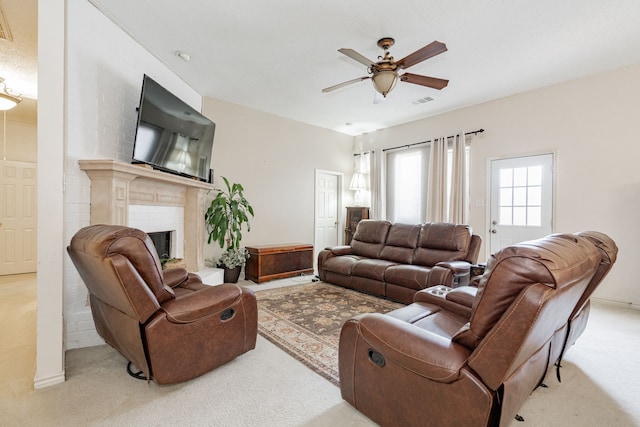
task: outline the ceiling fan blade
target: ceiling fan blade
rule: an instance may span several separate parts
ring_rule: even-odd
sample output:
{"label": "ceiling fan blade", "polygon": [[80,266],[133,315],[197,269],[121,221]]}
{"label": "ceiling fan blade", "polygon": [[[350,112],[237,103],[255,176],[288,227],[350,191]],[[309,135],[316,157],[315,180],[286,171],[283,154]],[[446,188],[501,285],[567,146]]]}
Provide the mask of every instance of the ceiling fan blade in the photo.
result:
{"label": "ceiling fan blade", "polygon": [[399,68],[404,69],[430,58],[448,50],[445,44],[437,41],[433,41],[433,42],[414,52],[408,55],[404,58],[396,62]]}
{"label": "ceiling fan blade", "polygon": [[365,77],[361,77],[354,79],[338,84],[322,89],[322,92],[325,93],[341,88],[345,86],[365,80],[370,78],[370,76],[363,76]]}
{"label": "ceiling fan blade", "polygon": [[352,49],[348,48],[342,48],[337,50],[339,51],[339,52],[349,57],[354,60],[363,64],[368,67],[375,63],[373,61],[369,59]]}
{"label": "ceiling fan blade", "polygon": [[409,73],[405,73],[400,76],[401,81],[411,83],[428,87],[440,90],[447,86],[449,81],[448,80],[431,77]]}

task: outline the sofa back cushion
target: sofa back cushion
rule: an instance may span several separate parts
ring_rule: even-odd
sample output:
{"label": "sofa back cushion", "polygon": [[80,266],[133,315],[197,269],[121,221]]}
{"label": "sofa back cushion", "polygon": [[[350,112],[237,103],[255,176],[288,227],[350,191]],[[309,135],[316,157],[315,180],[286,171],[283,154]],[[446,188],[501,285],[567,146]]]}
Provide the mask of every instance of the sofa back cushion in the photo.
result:
{"label": "sofa back cushion", "polygon": [[384,246],[379,258],[404,264],[411,264],[413,259],[414,253],[416,248],[421,227],[419,224],[415,225],[395,223],[391,225]]}
{"label": "sofa back cushion", "polygon": [[381,220],[363,220],[358,223],[351,244],[354,255],[370,258],[379,258],[385,243],[388,231],[391,224],[389,221]]}
{"label": "sofa back cushion", "polygon": [[472,233],[471,228],[467,225],[434,222],[422,224],[421,228],[416,251],[413,260],[413,264],[428,266],[433,266],[439,262],[466,260],[469,249]]}

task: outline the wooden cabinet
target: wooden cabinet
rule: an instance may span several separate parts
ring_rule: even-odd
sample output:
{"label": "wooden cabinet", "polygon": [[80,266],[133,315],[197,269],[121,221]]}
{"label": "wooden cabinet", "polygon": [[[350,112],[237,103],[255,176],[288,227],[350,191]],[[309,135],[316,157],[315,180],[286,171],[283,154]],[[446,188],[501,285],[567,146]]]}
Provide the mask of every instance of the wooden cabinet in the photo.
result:
{"label": "wooden cabinet", "polygon": [[346,207],[347,211],[345,231],[345,237],[344,244],[349,245],[352,239],[356,229],[357,225],[361,220],[369,218],[369,207]]}
{"label": "wooden cabinet", "polygon": [[250,280],[256,283],[261,283],[270,280],[295,276],[313,273],[313,245],[300,243],[290,243],[286,244],[251,246],[246,248],[250,255],[245,266],[245,279]]}

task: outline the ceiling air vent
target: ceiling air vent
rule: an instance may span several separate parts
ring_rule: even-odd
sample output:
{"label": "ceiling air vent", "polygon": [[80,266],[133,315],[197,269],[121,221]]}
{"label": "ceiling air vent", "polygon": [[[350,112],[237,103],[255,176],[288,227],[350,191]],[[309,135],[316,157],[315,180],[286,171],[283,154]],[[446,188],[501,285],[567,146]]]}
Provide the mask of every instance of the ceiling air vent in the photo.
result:
{"label": "ceiling air vent", "polygon": [[0,39],[3,39],[9,41],[13,41],[12,35],[5,17],[5,16],[0,3]]}
{"label": "ceiling air vent", "polygon": [[423,104],[434,100],[434,98],[433,98],[429,96],[422,98],[412,101],[412,104],[417,105]]}

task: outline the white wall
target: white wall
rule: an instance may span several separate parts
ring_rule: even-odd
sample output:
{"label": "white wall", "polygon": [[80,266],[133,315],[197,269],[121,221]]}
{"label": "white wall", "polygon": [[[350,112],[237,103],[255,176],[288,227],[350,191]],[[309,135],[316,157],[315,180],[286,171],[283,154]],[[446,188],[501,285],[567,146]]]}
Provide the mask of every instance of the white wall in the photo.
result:
{"label": "white wall", "polygon": [[[67,109],[66,113],[67,135],[65,214],[64,238],[66,246],[75,232],[82,227],[90,224],[90,181],[85,172],[79,169],[77,161],[81,159],[113,159],[127,162],[131,160],[139,100],[143,75],[148,74],[162,85],[198,110],[202,103],[202,96],[175,76],[170,70],[122,31],[87,1],[67,2]],[[90,311],[87,305],[87,290],[69,258],[65,255],[64,282],[64,308],[66,332],[66,349],[96,345],[104,342],[95,331]],[[46,140],[42,139],[40,144],[46,144]]]}
{"label": "white wall", "polygon": [[[203,98],[87,2],[67,3],[67,139],[65,217],[65,247],[77,230],[90,223],[90,180],[77,164],[77,160],[103,158],[130,162],[143,73],[148,74],[170,91],[199,110]],[[340,134],[208,98],[203,112],[217,123],[213,167],[217,176],[223,175],[244,185],[247,197],[255,208],[256,214],[251,233],[246,234],[243,244],[276,243],[295,241],[313,242],[314,168],[350,172],[353,138]],[[64,283],[66,349],[96,345],[103,342],[95,331],[87,301],[87,290],[69,259],[65,256]]]}
{"label": "white wall", "polygon": [[[216,123],[213,156],[214,182],[217,188],[224,188],[224,183],[220,177],[225,176],[232,182],[243,184],[246,198],[254,208],[255,216],[251,221],[251,232],[243,234],[243,246],[295,242],[314,243],[314,190],[316,169],[341,172],[350,178],[353,167],[353,137],[214,99],[205,97],[204,113]],[[217,256],[222,250],[213,242],[206,250],[206,257]],[[351,196],[348,189],[343,195],[346,201]]]}
{"label": "white wall", "polygon": [[[640,116],[640,64],[601,74],[478,105],[359,137],[365,149],[377,149],[427,140],[435,137],[484,128],[485,132],[472,139],[471,182],[470,194],[471,208],[470,224],[484,239],[480,260],[486,259],[488,191],[488,161],[493,158],[525,155],[544,152],[557,152],[557,165],[554,232],[572,232],[584,230],[596,230],[609,234],[619,246],[618,261],[594,296],[640,307],[640,277],[636,269],[637,258],[640,253],[640,228],[636,225],[640,209],[640,176],[637,163],[640,152],[637,124]],[[476,206],[476,200],[485,201],[485,206]]]}

